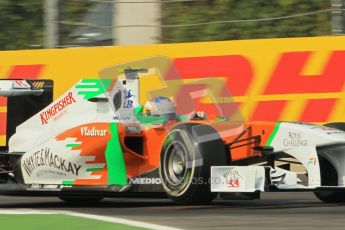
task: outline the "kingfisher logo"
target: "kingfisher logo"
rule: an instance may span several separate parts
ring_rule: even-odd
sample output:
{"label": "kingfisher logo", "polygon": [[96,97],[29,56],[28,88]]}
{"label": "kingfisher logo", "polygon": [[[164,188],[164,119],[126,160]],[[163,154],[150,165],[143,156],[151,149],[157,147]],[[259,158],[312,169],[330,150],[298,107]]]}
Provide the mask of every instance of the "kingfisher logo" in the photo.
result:
{"label": "kingfisher logo", "polygon": [[62,114],[63,111],[70,105],[74,103],[76,103],[76,101],[73,96],[73,92],[69,92],[65,97],[50,107],[45,111],[40,114],[40,118],[42,123],[42,125],[48,124],[48,122],[51,118],[56,119],[59,117],[58,114]]}

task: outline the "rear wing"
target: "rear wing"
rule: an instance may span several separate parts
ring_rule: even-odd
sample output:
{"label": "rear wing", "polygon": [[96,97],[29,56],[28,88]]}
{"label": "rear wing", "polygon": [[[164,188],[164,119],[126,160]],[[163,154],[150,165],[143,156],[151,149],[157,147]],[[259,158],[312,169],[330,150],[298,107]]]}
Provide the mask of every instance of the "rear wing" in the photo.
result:
{"label": "rear wing", "polygon": [[52,102],[53,98],[53,80],[33,80],[11,79],[12,80],[4,79],[0,79],[0,97],[6,97],[7,101],[5,121],[0,121],[0,124],[5,124],[5,127],[0,127],[0,129],[6,129],[5,132],[5,143],[0,143],[0,151],[8,151],[8,141],[10,137],[14,134],[17,126],[31,117]]}

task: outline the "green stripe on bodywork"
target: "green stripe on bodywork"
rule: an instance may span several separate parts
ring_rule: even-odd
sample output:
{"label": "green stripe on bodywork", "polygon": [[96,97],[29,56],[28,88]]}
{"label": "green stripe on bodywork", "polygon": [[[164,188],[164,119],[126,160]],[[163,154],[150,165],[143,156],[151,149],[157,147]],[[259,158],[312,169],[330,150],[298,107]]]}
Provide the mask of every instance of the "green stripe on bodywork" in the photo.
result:
{"label": "green stripe on bodywork", "polygon": [[80,143],[69,143],[71,144],[67,144],[66,147],[79,147],[80,145]]}
{"label": "green stripe on bodywork", "polygon": [[118,125],[117,123],[113,123],[111,124],[110,125],[110,131],[112,136],[107,145],[105,153],[107,166],[108,170],[108,184],[111,185],[127,185],[127,181],[126,168],[125,162],[122,150],[119,139],[118,129]]}
{"label": "green stripe on bodywork", "polygon": [[168,119],[164,117],[155,116],[145,115],[143,114],[143,110],[144,106],[142,105],[135,108],[134,109],[134,115],[137,120],[142,124],[148,124],[150,125],[154,123],[164,123],[168,121]]}
{"label": "green stripe on bodywork", "polygon": [[[82,79],[80,83],[75,86],[76,89],[79,89],[78,95],[84,95],[84,99],[88,100],[106,92],[108,89],[112,81],[111,79]],[[91,84],[89,83],[93,83],[92,85],[88,85],[86,84]],[[95,89],[91,91],[90,90],[90,89]]]}
{"label": "green stripe on bodywork", "polygon": [[73,185],[74,181],[62,181],[62,185]]}
{"label": "green stripe on bodywork", "polygon": [[184,115],[176,115],[176,120],[179,121],[185,121],[190,119],[186,116]]}
{"label": "green stripe on bodywork", "polygon": [[219,121],[229,121],[229,118],[227,117],[216,117],[216,119],[214,120]]}
{"label": "green stripe on bodywork", "polygon": [[100,171],[104,168],[103,167],[101,168],[89,168],[85,171],[90,172],[95,172]]}
{"label": "green stripe on bodywork", "polygon": [[277,122],[275,127],[273,131],[266,144],[266,146],[270,146],[277,133],[282,122]]}

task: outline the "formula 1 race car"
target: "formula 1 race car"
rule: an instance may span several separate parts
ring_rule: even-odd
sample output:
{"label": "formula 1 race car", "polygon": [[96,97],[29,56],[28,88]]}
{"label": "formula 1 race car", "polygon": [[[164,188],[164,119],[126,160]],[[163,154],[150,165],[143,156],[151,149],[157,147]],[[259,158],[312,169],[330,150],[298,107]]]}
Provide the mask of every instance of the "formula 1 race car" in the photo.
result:
{"label": "formula 1 race car", "polygon": [[[200,85],[205,86],[205,81],[185,82],[178,78],[178,73],[171,61],[163,57],[155,57],[150,59],[113,66],[100,71],[100,79],[82,79],[60,97],[52,101],[53,82],[46,80],[0,80],[0,96],[8,97],[7,118],[7,141],[0,154],[0,193],[4,195],[23,195],[56,196],[66,201],[98,201],[105,197],[150,195],[155,196],[167,195],[173,201],[183,203],[209,203],[217,196],[226,198],[228,194],[240,193],[253,194],[269,191],[313,191],[320,200],[327,202],[345,202],[345,123],[335,123],[324,126],[303,123],[287,122],[249,122],[245,121],[222,85],[220,93],[214,91],[208,95],[217,101],[221,97],[221,106],[215,106],[220,113],[213,118],[210,110],[199,110],[198,106],[192,103],[193,99],[205,96],[205,90],[200,90]],[[151,81],[152,91],[142,87],[141,79],[157,76],[163,82],[164,88],[159,90]],[[148,98],[144,104],[142,98]]]}

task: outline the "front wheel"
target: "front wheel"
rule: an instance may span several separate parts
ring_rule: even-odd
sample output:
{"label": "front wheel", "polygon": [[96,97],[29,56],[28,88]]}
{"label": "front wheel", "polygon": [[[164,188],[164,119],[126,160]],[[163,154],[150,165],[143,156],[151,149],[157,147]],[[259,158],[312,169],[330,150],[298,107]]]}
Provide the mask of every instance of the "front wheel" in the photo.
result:
{"label": "front wheel", "polygon": [[315,191],[314,193],[317,198],[322,201],[326,203],[345,203],[345,194],[344,192],[328,191]]}
{"label": "front wheel", "polygon": [[[324,158],[320,157],[319,162],[320,162],[321,178],[321,184],[324,186],[337,186],[338,184],[338,177],[337,172],[333,165],[327,160]],[[329,191],[315,191],[314,193],[317,198],[322,201],[326,203],[345,203],[345,192]],[[345,131],[345,123],[337,122],[339,123],[330,123],[325,125],[325,126]]]}
{"label": "front wheel", "polygon": [[201,203],[209,203],[215,198],[217,194],[210,191],[210,174],[211,166],[215,166],[226,165],[227,159],[224,143],[216,131],[211,126],[196,124],[181,124],[172,129],[167,136],[163,144],[163,148],[161,152],[160,166],[159,170],[163,187],[170,199],[179,203],[188,203],[192,204]]}

